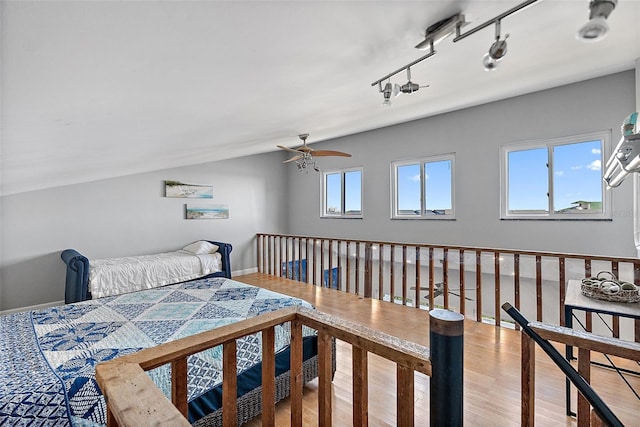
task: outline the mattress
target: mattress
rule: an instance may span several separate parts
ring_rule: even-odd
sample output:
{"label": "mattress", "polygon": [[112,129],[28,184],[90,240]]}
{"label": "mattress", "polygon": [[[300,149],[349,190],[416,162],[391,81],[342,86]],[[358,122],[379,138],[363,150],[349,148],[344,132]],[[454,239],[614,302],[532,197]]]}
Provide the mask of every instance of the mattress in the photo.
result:
{"label": "mattress", "polygon": [[[224,278],[209,278],[143,291],[75,303],[43,310],[20,313],[0,317],[0,366],[0,425],[85,426],[94,427],[106,424],[105,402],[95,380],[95,364],[136,351],[292,305],[312,306],[305,301]],[[222,371],[222,350],[220,346],[188,357],[188,401],[199,406],[209,391],[221,385]],[[238,374],[248,370],[261,361],[261,335],[256,334],[237,340]],[[170,397],[169,366],[153,369],[149,374],[166,395]],[[276,351],[285,352],[289,343],[289,324],[276,327]],[[305,327],[303,334],[312,337],[316,332]]]}
{"label": "mattress", "polygon": [[98,298],[142,290],[149,289],[199,278],[222,270],[221,253],[195,255],[181,249],[180,251],[148,255],[90,260],[90,269],[88,281],[88,288],[93,298]]}

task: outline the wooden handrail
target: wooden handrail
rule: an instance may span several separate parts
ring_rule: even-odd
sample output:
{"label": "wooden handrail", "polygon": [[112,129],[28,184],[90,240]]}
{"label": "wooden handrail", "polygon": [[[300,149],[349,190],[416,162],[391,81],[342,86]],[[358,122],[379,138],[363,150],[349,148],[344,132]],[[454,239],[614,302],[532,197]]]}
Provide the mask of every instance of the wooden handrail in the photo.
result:
{"label": "wooden handrail", "polygon": [[[263,372],[262,376],[263,410],[263,425],[274,425],[274,404],[274,326],[291,321],[291,409],[292,425],[302,425],[302,325],[318,330],[319,396],[318,409],[321,425],[331,425],[331,339],[336,338],[351,343],[354,352],[353,383],[362,393],[354,393],[354,424],[363,425],[362,420],[366,418],[368,399],[365,391],[367,371],[366,356],[370,352],[395,362],[402,382],[397,385],[399,394],[412,399],[402,403],[413,407],[413,371],[431,375],[431,364],[429,348],[314,310],[299,306],[294,306],[187,337],[101,363],[96,366],[96,379],[107,401],[107,426],[152,425],[187,425],[186,361],[188,356],[219,345],[223,345],[223,425],[230,426],[236,424],[236,339],[259,332],[263,334]],[[144,372],[168,363],[172,365],[172,402],[169,401]],[[398,425],[414,425],[412,421],[398,411]],[[460,377],[459,389],[461,394],[462,382]]]}
{"label": "wooden handrail", "polygon": [[587,350],[594,351],[631,360],[640,361],[640,343],[626,341],[613,337],[606,337],[569,328],[552,325],[536,322],[531,322],[528,326],[544,339]]}

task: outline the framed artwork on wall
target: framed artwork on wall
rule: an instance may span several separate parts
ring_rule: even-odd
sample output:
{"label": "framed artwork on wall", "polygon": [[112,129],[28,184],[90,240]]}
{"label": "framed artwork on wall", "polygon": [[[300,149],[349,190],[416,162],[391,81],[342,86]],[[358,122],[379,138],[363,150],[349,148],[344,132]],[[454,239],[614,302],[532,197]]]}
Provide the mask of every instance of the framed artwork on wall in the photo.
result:
{"label": "framed artwork on wall", "polygon": [[183,183],[179,181],[169,180],[165,180],[165,197],[172,198],[186,198],[209,199],[213,199],[213,186],[209,185],[191,184]]}
{"label": "framed artwork on wall", "polygon": [[185,219],[229,219],[229,212],[228,205],[191,205],[187,204],[185,207]]}

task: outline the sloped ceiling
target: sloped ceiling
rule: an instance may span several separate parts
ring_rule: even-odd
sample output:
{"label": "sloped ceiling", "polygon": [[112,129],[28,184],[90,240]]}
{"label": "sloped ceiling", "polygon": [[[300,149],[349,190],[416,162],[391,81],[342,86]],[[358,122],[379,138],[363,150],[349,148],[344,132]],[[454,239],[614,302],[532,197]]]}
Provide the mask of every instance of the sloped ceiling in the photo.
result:
{"label": "sloped ceiling", "polygon": [[[510,33],[507,55],[496,72],[485,72],[479,61],[495,38],[492,26],[454,44],[450,38],[437,45],[438,54],[412,68],[412,80],[430,87],[393,99],[393,107],[382,107],[382,96],[371,83],[425,54],[412,47],[421,40],[426,27],[457,12],[465,13],[471,28],[515,6],[519,1],[424,1],[42,1],[2,1],[2,89],[1,192],[5,195],[135,173],[273,151],[276,144],[298,146],[297,133],[309,132],[312,143],[633,68],[640,51],[640,1],[621,0],[609,19],[610,33],[601,43],[587,44],[575,40],[575,32],[588,18],[588,0],[544,0],[502,21],[502,33]],[[405,83],[404,73],[391,81]]]}

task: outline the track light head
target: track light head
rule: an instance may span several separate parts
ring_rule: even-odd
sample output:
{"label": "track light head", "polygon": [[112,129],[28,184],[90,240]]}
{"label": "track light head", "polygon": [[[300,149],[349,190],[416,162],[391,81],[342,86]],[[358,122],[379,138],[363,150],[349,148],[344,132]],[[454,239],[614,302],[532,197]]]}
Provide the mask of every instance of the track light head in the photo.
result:
{"label": "track light head", "polygon": [[383,104],[383,105],[388,106],[392,105],[390,100],[393,90],[392,84],[389,82],[387,82],[383,90],[382,91],[384,99]]}
{"label": "track light head", "polygon": [[608,32],[609,28],[606,20],[617,4],[617,0],[591,0],[589,6],[590,12],[589,19],[591,19],[576,32],[576,39],[586,42],[596,42],[604,39]]}
{"label": "track light head", "polygon": [[392,84],[388,81],[383,88],[381,87],[380,92],[382,92],[384,98],[383,105],[387,106],[391,106],[391,98],[397,96],[402,93],[400,85],[396,84]]}
{"label": "track light head", "polygon": [[491,46],[488,52],[484,56],[482,61],[484,69],[487,71],[491,71],[496,69],[499,61],[506,55],[507,51],[507,44],[506,40],[508,37],[508,33],[503,40],[498,37],[494,43]]}

